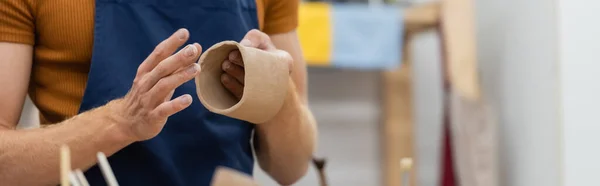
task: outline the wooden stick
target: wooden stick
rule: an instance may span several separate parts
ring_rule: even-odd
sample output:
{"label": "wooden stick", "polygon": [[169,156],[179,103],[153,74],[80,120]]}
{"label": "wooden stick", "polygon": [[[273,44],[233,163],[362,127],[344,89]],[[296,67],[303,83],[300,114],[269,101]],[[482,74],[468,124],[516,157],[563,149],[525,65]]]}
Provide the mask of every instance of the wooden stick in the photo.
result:
{"label": "wooden stick", "polygon": [[99,166],[108,185],[109,186],[119,186],[114,174],[106,157],[104,153],[100,152],[97,153],[98,162]]}
{"label": "wooden stick", "polygon": [[76,169],[75,172],[76,175],[82,186],[90,186],[90,185],[83,173],[80,169]]}
{"label": "wooden stick", "polygon": [[453,90],[463,97],[471,101],[479,100],[481,96],[479,77],[478,72],[475,19],[475,10],[473,0],[442,0],[440,10],[440,26],[444,46],[442,49],[444,53],[446,62],[446,73],[452,85]]}
{"label": "wooden stick", "polygon": [[225,167],[217,167],[212,179],[211,186],[259,186],[259,184],[249,175],[245,174],[233,169]]}
{"label": "wooden stick", "polygon": [[71,167],[70,156],[70,151],[67,145],[62,145],[60,149],[60,167],[61,181],[61,185],[64,186],[70,186],[70,180],[69,176]]}
{"label": "wooden stick", "polygon": [[69,174],[69,179],[72,185],[73,186],[82,186],[76,175],[72,170]]}
{"label": "wooden stick", "polygon": [[324,159],[313,158],[313,163],[315,166],[317,170],[319,175],[320,185],[321,186],[328,186],[327,181],[327,180],[324,169],[326,162],[326,160]]}
{"label": "wooden stick", "polygon": [[[404,10],[403,17],[405,31],[404,35],[402,67],[391,71],[386,71],[382,72],[383,93],[383,127],[381,127],[381,147],[383,159],[382,163],[384,186],[397,186],[402,184],[399,175],[401,175],[401,169],[398,163],[401,157],[413,157],[414,142],[413,125],[414,121],[413,116],[413,99],[411,54],[412,56],[411,44],[412,36],[418,33],[431,29],[436,29],[440,22],[441,6],[441,2],[432,2],[413,6]],[[409,175],[413,185],[416,175],[413,167],[413,173]]]}
{"label": "wooden stick", "polygon": [[[401,184],[401,171],[399,162],[402,157],[413,157],[414,153],[413,112],[413,88],[412,81],[411,42],[412,38],[410,34],[405,33],[403,47],[403,62],[401,68],[382,72],[382,94],[383,99],[381,104],[383,109],[382,115],[383,121],[380,133],[381,141],[381,148],[383,158],[382,165],[383,178],[385,186],[397,186]],[[414,182],[416,174],[413,173],[410,180]]]}
{"label": "wooden stick", "polygon": [[440,2],[433,2],[429,3],[426,3],[407,8],[404,12],[403,16],[404,20],[405,31],[410,34],[421,32],[429,29],[436,28],[439,22],[440,10]]}
{"label": "wooden stick", "polygon": [[409,186],[410,182],[410,170],[411,172],[413,162],[411,158],[402,158],[400,164],[402,175],[402,186]]}

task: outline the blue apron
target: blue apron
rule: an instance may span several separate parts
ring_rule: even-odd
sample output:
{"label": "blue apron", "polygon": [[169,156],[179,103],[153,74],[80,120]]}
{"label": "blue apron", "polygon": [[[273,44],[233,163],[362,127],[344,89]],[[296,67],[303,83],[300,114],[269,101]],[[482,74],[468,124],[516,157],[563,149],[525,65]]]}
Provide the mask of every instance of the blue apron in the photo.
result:
{"label": "blue apron", "polygon": [[[216,43],[225,40],[241,40],[247,31],[258,27],[255,0],[96,0],[93,54],[90,71],[82,103],[80,107],[80,112],[104,105],[111,100],[123,97],[131,87],[137,68],[158,44],[180,28],[187,28],[191,36],[188,43],[199,42],[205,49]],[[204,108],[196,96],[191,96],[195,99],[190,107],[170,117],[163,130],[153,139],[132,144],[108,158],[119,183],[124,186],[198,186],[209,185],[216,166],[226,166],[251,175],[254,163],[250,142],[253,126],[246,122],[211,113]],[[106,185],[99,168],[95,165],[85,173],[91,185]],[[175,90],[174,98],[184,94],[196,95],[194,82],[190,80]]]}

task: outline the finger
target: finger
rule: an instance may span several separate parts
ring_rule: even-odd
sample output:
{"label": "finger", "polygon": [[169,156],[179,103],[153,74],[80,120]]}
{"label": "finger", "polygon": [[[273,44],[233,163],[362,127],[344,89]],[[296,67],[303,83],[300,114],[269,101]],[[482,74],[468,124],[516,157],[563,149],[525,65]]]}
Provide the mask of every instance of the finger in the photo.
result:
{"label": "finger", "polygon": [[142,64],[138,67],[137,76],[140,76],[146,73],[151,71],[158,63],[166,58],[176,51],[176,50],[188,40],[189,36],[189,30],[182,28],[177,31],[168,38],[157,45],[151,54],[146,58]]}
{"label": "finger", "polygon": [[161,79],[156,84],[149,92],[151,97],[156,98],[157,102],[151,104],[156,105],[163,101],[165,97],[169,96],[171,92],[184,83],[191,80],[198,74],[200,70],[200,66],[196,63],[192,63],[185,69]]}
{"label": "finger", "polygon": [[230,52],[228,56],[229,61],[235,64],[240,66],[244,66],[240,51],[239,50],[235,50],[231,52]]}
{"label": "finger", "polygon": [[169,93],[165,98],[163,102],[166,101],[171,100],[174,93],[174,90],[170,91]]}
{"label": "finger", "polygon": [[175,71],[181,68],[188,66],[193,63],[194,63],[198,56],[201,50],[201,46],[195,42],[193,45],[189,45],[175,54],[167,58],[161,62],[150,72],[145,76],[146,80],[143,82],[151,87],[155,85],[158,81],[165,77],[175,73]]}
{"label": "finger", "polygon": [[240,43],[240,44],[244,46],[258,48],[264,50],[271,50],[275,49],[275,47],[271,41],[269,36],[266,34],[258,30],[254,29],[247,33]]}
{"label": "finger", "polygon": [[164,102],[159,105],[153,110],[150,113],[151,116],[157,120],[162,120],[190,106],[192,102],[192,98],[189,94],[185,94],[185,95],[180,96],[170,101]]}
{"label": "finger", "polygon": [[227,60],[225,60],[222,64],[222,70],[226,72],[229,75],[235,78],[240,84],[244,84],[244,77],[245,75],[244,70],[242,67],[232,63]]}
{"label": "finger", "polygon": [[288,64],[288,68],[290,74],[291,73],[294,67],[294,61],[292,56],[287,52],[283,50],[273,50],[272,53],[280,57],[281,62]]}
{"label": "finger", "polygon": [[243,85],[238,82],[234,78],[227,74],[222,74],[221,77],[222,84],[236,97],[238,98],[238,99],[242,97],[243,93]]}

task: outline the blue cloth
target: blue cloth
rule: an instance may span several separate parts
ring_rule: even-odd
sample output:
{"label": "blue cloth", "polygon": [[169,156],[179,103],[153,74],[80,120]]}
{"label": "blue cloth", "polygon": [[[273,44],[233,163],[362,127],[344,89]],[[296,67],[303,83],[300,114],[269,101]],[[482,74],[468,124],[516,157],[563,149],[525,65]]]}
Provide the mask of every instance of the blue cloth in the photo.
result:
{"label": "blue cloth", "polygon": [[[96,0],[93,55],[87,85],[82,103],[80,107],[80,112],[104,105],[111,100],[125,96],[130,88],[138,66],[151,52],[153,48],[179,28],[186,28],[191,32],[188,43],[199,42],[205,49],[222,40],[241,40],[247,31],[258,27],[255,0]],[[193,104],[188,108],[170,117],[163,130],[154,139],[133,143],[115,154],[108,159],[120,184],[126,186],[196,186],[209,185],[216,167],[226,166],[251,175],[254,162],[250,142],[253,129],[253,124],[212,113],[205,109],[196,96],[194,82],[190,80],[175,90],[173,98],[185,94],[193,95]],[[106,185],[99,168],[95,165],[85,173],[91,185]]]}
{"label": "blue cloth", "polygon": [[333,40],[332,65],[335,67],[365,69],[380,69],[395,68],[401,63],[403,25],[400,11],[398,7],[392,6],[367,6],[359,4],[335,4],[332,6]]}

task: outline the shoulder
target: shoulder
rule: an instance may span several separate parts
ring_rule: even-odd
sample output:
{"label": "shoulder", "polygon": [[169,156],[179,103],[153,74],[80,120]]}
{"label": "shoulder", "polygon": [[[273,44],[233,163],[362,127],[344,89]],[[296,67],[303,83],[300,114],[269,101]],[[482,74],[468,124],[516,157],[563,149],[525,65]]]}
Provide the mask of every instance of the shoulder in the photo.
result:
{"label": "shoulder", "polygon": [[298,8],[301,0],[257,0],[257,3],[262,3],[264,10],[264,16],[263,31],[269,35],[289,32],[295,30],[298,25]]}
{"label": "shoulder", "polygon": [[23,43],[32,45],[34,42],[34,22],[35,8],[32,0],[0,0],[0,41],[5,42]]}

